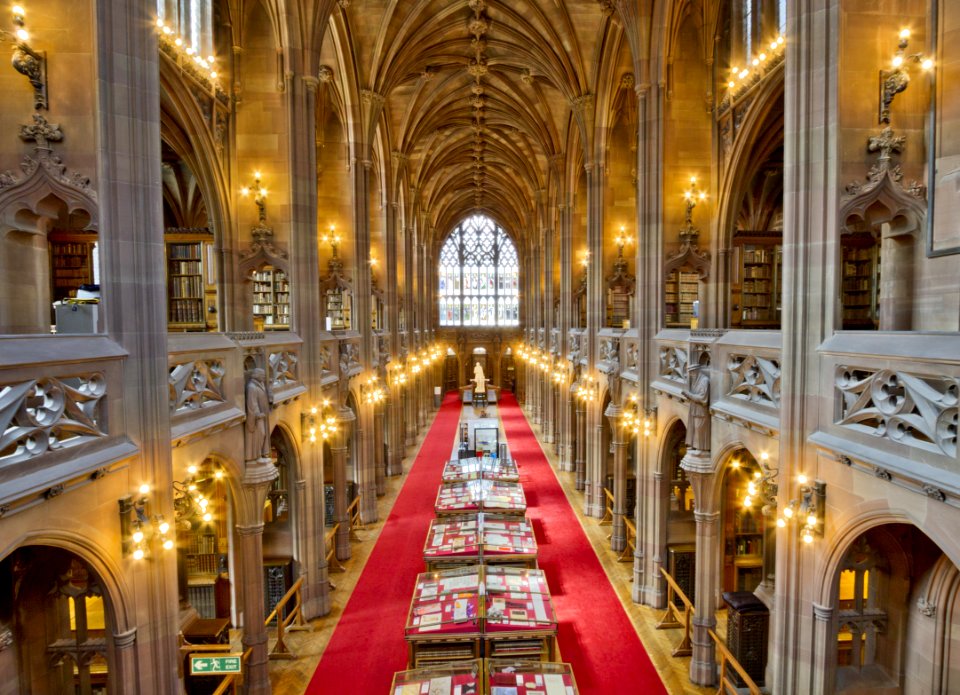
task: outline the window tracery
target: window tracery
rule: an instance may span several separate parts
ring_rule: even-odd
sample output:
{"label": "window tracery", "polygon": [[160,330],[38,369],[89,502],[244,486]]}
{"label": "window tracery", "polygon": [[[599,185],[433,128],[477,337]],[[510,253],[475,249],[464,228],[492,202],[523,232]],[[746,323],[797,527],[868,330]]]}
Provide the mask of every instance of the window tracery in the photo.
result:
{"label": "window tracery", "polygon": [[475,215],[468,218],[455,228],[441,248],[438,272],[440,326],[514,326],[519,324],[519,262],[515,246],[503,229],[486,216]]}

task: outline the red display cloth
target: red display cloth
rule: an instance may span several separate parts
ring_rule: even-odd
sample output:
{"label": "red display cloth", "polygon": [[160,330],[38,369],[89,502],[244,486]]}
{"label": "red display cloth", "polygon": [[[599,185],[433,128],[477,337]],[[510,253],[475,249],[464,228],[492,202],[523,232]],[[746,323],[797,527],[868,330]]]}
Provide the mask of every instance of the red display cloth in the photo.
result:
{"label": "red display cloth", "polygon": [[439,482],[443,465],[448,459],[456,438],[461,407],[456,393],[448,393],[444,400],[372,552],[306,691],[310,695],[375,694],[388,692],[394,672],[406,669],[407,647],[404,638],[404,627],[410,603],[410,591],[422,566],[422,550],[433,509],[429,502]]}
{"label": "red display cloth", "polygon": [[571,664],[581,693],[588,694],[636,692],[650,695],[667,692],[580,524],[512,393],[504,393],[498,407],[511,452],[520,469],[522,482],[528,498],[535,501],[527,512],[536,530],[539,544],[538,564],[549,580],[555,610],[559,619],[559,647],[562,658]]}

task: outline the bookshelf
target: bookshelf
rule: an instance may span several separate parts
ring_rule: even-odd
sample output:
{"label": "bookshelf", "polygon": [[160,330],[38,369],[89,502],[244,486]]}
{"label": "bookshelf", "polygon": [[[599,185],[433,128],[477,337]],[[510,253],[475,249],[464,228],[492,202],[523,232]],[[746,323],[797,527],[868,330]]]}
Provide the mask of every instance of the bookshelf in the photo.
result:
{"label": "bookshelf", "polygon": [[289,330],[290,320],[290,290],[288,276],[284,270],[269,265],[265,265],[253,272],[252,280],[253,284],[253,314],[256,321],[260,317],[263,321],[263,330]]}
{"label": "bookshelf", "polygon": [[327,316],[330,320],[330,328],[334,330],[346,330],[351,328],[352,298],[349,291],[337,287],[326,290],[326,312]]}
{"label": "bookshelf", "polygon": [[735,591],[754,591],[762,580],[764,529],[760,511],[750,507],[750,509],[736,509],[734,513],[734,552],[733,563],[735,575]]}
{"label": "bookshelf", "polygon": [[842,328],[846,330],[857,329],[878,329],[878,320],[879,256],[879,246],[873,234],[848,234],[841,237],[841,261],[842,283],[841,288],[842,310]]}
{"label": "bookshelf", "polygon": [[[207,317],[208,313],[208,288],[207,275],[210,270],[207,266],[206,251],[208,247],[212,247],[213,237],[212,233],[173,233],[169,232],[165,235],[166,247],[166,258],[168,314],[168,329],[176,331],[204,331],[208,329]],[[212,295],[215,307],[215,288],[213,288]]]}
{"label": "bookshelf", "polygon": [[674,268],[669,273],[665,282],[664,294],[665,300],[665,322],[667,327],[674,327],[691,328],[691,321],[693,317],[693,303],[699,299],[699,285],[700,281],[698,273],[680,268]]}
{"label": "bookshelf", "polygon": [[93,249],[97,239],[96,234],[80,234],[52,233],[49,238],[49,253],[51,268],[51,300],[56,301],[76,297],[77,291],[80,285],[94,283]]}
{"label": "bookshelf", "polygon": [[740,249],[740,301],[739,324],[744,327],[755,328],[779,328],[781,317],[781,298],[782,248],[779,243],[767,242],[763,243],[743,243]]}

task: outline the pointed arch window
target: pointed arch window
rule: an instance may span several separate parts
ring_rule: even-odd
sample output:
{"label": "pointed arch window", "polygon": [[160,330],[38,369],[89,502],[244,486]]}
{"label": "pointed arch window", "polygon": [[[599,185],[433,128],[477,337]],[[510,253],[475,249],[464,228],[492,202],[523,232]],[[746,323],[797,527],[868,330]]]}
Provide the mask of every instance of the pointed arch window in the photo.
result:
{"label": "pointed arch window", "polygon": [[438,301],[441,326],[519,326],[519,263],[516,248],[508,235],[487,216],[474,215],[461,222],[451,233],[441,248],[438,272]]}

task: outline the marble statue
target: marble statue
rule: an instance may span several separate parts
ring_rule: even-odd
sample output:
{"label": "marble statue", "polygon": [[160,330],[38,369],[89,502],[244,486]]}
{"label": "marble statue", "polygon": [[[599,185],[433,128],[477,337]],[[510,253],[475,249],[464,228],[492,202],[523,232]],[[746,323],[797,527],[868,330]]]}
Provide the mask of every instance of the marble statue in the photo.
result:
{"label": "marble statue", "polygon": [[486,394],[486,381],[482,365],[479,362],[475,364],[474,373],[474,379],[476,386],[476,393],[484,395]]}

